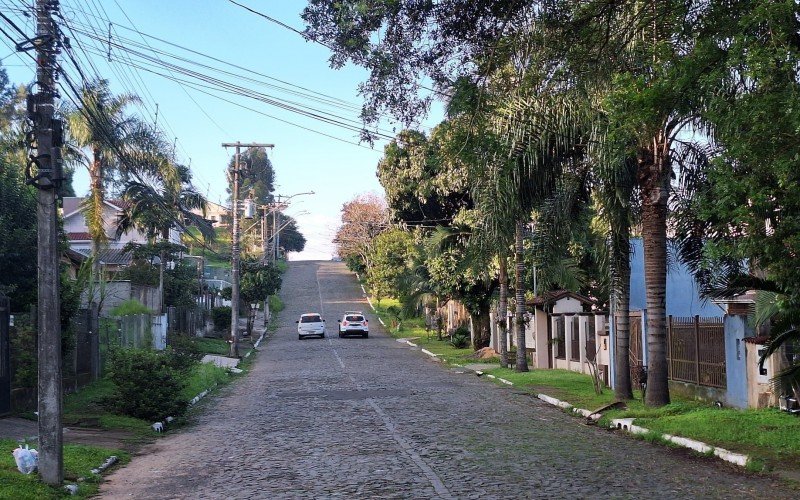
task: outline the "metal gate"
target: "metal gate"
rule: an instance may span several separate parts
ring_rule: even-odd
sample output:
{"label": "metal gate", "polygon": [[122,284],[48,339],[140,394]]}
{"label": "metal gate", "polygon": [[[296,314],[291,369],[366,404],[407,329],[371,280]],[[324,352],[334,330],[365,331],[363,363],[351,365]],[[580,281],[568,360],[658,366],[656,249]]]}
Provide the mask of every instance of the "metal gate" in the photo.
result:
{"label": "metal gate", "polygon": [[631,311],[629,315],[629,353],[630,373],[631,381],[635,388],[641,387],[644,365],[644,356],[642,338],[642,311]]}
{"label": "metal gate", "polygon": [[11,411],[11,380],[10,357],[9,332],[10,320],[10,300],[6,297],[0,296],[0,414],[4,414]]}

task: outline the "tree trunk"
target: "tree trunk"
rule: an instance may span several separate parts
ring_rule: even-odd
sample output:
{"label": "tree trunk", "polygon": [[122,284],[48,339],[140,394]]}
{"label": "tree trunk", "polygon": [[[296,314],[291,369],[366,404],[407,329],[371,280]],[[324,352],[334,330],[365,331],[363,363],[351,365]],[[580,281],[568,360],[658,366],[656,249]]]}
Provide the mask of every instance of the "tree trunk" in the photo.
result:
{"label": "tree trunk", "polygon": [[473,343],[473,349],[477,351],[478,350],[489,346],[490,340],[490,305],[488,302],[485,304],[481,304],[478,314],[471,315],[474,330]]}
{"label": "tree trunk", "polygon": [[501,255],[499,259],[499,298],[497,318],[496,319],[498,327],[498,339],[500,358],[500,365],[504,368],[508,368],[508,351],[507,326],[508,304],[508,285],[507,260],[505,256]]}
{"label": "tree trunk", "polygon": [[654,138],[650,148],[642,148],[637,156],[639,184],[641,192],[642,206],[642,232],[644,252],[644,270],[646,291],[648,372],[645,404],[649,406],[662,406],[670,403],[666,357],[666,275],[667,251],[666,244],[668,187],[670,172],[668,156],[668,141],[663,133]]}
{"label": "tree trunk", "polygon": [[162,250],[160,253],[159,279],[159,286],[160,308],[160,313],[163,314],[166,310],[164,302],[164,280],[165,252]]}
{"label": "tree trunk", "polygon": [[525,372],[529,371],[526,354],[525,327],[524,314],[525,316],[525,297],[524,274],[525,267],[523,257],[523,238],[524,224],[521,220],[516,223],[515,240],[515,261],[516,267],[515,271],[516,289],[515,298],[516,302],[515,313],[515,329],[517,344],[515,371],[520,372]]}
{"label": "tree trunk", "polygon": [[614,316],[610,319],[614,322],[615,346],[615,397],[620,400],[628,400],[633,399],[630,366],[630,317],[629,313],[630,305],[630,253],[621,250],[629,249],[628,225],[626,221],[616,233],[612,235],[614,248],[611,248],[614,278],[613,290]]}
{"label": "tree trunk", "polygon": [[99,303],[101,302],[101,298],[97,296],[97,284],[100,278],[100,263],[99,254],[105,233],[105,229],[102,218],[102,214],[104,197],[102,175],[101,150],[95,147],[93,150],[93,161],[89,171],[90,177],[90,200],[93,217],[87,220],[87,228],[91,236],[91,254],[92,258],[91,279],[92,301]]}

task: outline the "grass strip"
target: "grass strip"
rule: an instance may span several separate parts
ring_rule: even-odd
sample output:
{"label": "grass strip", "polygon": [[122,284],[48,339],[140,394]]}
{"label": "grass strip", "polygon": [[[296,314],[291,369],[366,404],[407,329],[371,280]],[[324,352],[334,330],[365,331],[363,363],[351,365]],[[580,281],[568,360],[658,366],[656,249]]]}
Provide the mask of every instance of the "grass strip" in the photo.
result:
{"label": "grass strip", "polygon": [[[11,453],[18,445],[17,441],[6,439],[0,439],[0,498],[27,500],[70,497],[64,488],[51,487],[40,482],[37,473],[26,475],[18,471],[13,457]],[[93,475],[90,471],[99,466],[111,455],[116,455],[122,464],[129,462],[131,455],[121,450],[91,446],[66,444],[64,448],[64,469],[66,481],[73,482],[82,477],[87,479],[77,484],[79,487],[76,495],[70,498],[86,498],[97,493],[101,476]]]}

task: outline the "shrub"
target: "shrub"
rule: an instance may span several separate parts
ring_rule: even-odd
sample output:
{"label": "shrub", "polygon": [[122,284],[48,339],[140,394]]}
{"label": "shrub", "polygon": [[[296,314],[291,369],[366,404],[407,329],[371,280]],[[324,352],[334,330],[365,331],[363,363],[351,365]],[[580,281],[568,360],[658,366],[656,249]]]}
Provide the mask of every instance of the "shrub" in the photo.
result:
{"label": "shrub", "polygon": [[111,315],[115,317],[130,315],[145,314],[153,312],[136,299],[129,299],[119,304],[110,311]]}
{"label": "shrub", "polygon": [[201,360],[204,354],[194,340],[187,335],[175,333],[169,337],[169,346],[166,353],[173,358],[173,366],[178,370],[187,373]]}
{"label": "shrub", "polygon": [[110,364],[111,368],[110,379],[118,387],[118,409],[127,415],[151,421],[157,421],[168,416],[178,417],[186,411],[187,401],[181,396],[187,380],[177,365],[175,356],[170,352],[159,352],[148,349],[117,349],[111,352]]}
{"label": "shrub", "polygon": [[273,314],[280,312],[285,308],[285,305],[278,295],[270,295],[268,298],[269,308],[270,306],[270,312]]}
{"label": "shrub", "polygon": [[453,331],[451,335],[450,344],[454,347],[458,349],[463,349],[469,346],[470,338],[469,330],[466,327],[462,326]]}
{"label": "shrub", "polygon": [[220,307],[212,308],[212,318],[215,330],[219,331],[223,331],[229,328],[231,320],[231,307],[225,306]]}

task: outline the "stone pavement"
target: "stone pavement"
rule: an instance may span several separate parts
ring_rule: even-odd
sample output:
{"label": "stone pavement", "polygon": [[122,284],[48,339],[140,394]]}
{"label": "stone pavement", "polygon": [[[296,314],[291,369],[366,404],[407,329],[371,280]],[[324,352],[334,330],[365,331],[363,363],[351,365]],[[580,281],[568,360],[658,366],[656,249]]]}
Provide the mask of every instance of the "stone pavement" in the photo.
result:
{"label": "stone pavement", "polygon": [[[288,307],[278,317],[280,329],[262,348],[248,377],[228,387],[201,411],[196,425],[160,440],[125,468],[114,472],[100,490],[105,498],[569,498],[592,497],[639,498],[645,497],[712,498],[797,498],[798,492],[768,477],[750,475],[739,468],[637,440],[606,430],[588,426],[543,402],[468,374],[456,373],[386,336],[377,321],[370,321],[370,339],[336,337],[336,321],[346,309],[369,310],[353,277],[340,262],[294,262],[285,276],[282,295]],[[320,311],[328,322],[328,338],[297,341],[294,320],[303,312]]]}

